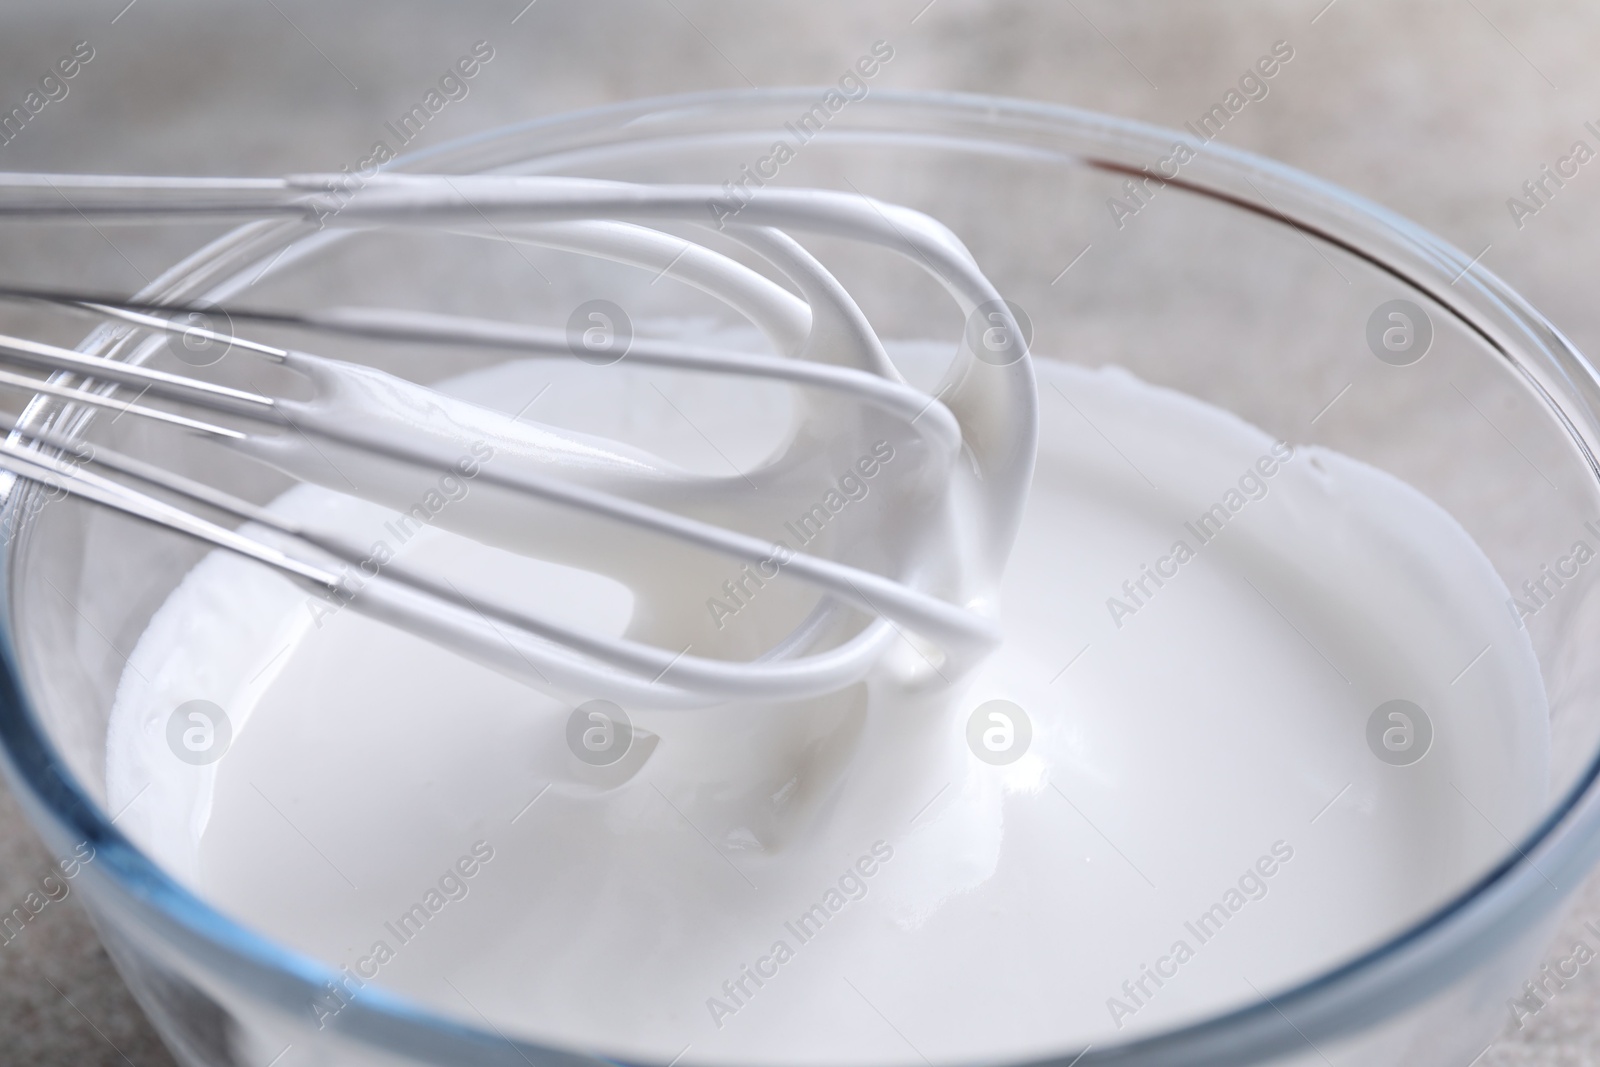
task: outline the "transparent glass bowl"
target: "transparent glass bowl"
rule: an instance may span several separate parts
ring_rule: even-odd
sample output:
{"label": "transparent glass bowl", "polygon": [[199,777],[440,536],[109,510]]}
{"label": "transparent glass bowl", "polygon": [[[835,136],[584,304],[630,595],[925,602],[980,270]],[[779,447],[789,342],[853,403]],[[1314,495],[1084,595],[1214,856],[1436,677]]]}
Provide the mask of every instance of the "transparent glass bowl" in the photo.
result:
{"label": "transparent glass bowl", "polygon": [[[1180,161],[1173,149],[1193,136],[1063,108],[978,96],[876,92],[839,110],[774,181],[859,191],[927,211],[961,235],[998,288],[1027,312],[1042,357],[1116,365],[1234,412],[1283,440],[1329,446],[1401,478],[1452,513],[1515,592],[1565,552],[1600,511],[1595,374],[1556,329],[1499,281],[1440,240],[1378,207],[1288,168],[1213,144]],[[105,810],[105,725],[127,649],[200,550],[73,503],[43,505],[34,488],[14,485],[8,493],[0,731],[12,780],[46,843],[62,857],[94,851],[76,881],[111,955],[183,1064],[208,1064],[293,1064],[500,1064],[602,1062],[586,1053],[438,1015],[372,985],[321,1032],[310,1007],[337,973],[229,919],[162,871],[121,834]],[[1058,1064],[1461,1064],[1474,1058],[1501,1027],[1505,1001],[1532,970],[1564,900],[1600,853],[1596,776],[1600,713],[1591,655],[1600,631],[1592,577],[1582,568],[1525,621],[1548,689],[1552,752],[1547,806],[1529,825],[1492,827],[1494,844],[1445,877],[1450,894],[1413,903],[1411,920],[1321,963],[1307,979],[1175,1030],[1059,1050]],[[769,155],[774,140],[823,96],[820,89],[652,99],[513,126],[401,159],[396,168],[450,173],[499,172],[724,184]],[[275,307],[344,286],[359,300],[340,240],[296,222],[265,222],[231,233],[160,278],[145,295],[178,301],[228,296],[294,246],[267,284]],[[103,419],[83,423],[88,437],[140,448],[263,502],[284,482],[249,465],[196,471],[188,454]],[[408,294],[451,304],[449,263],[419,278],[384,277],[365,297],[399,305]],[[960,336],[961,320],[923,321],[869,300],[863,307],[885,337]],[[549,289],[526,289],[545,319],[558,324],[595,282],[557,276]],[[871,294],[882,263],[869,256],[840,266],[847,288]],[[1427,331],[1426,359],[1405,358],[1411,335],[1383,335],[1394,326]],[[1324,754],[1289,753],[1309,766]]]}

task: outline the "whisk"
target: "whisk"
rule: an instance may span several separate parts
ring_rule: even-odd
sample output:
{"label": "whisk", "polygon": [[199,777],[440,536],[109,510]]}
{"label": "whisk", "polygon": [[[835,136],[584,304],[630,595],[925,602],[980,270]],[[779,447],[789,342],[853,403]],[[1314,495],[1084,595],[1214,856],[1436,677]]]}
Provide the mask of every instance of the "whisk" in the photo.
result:
{"label": "whisk", "polygon": [[[297,175],[279,180],[134,178],[12,174],[0,177],[0,217],[138,221],[245,219],[213,248],[261,239],[263,226],[286,217],[276,257],[344,233],[382,228],[423,229],[519,241],[663,271],[724,301],[762,331],[777,354],[759,355],[640,337],[624,350],[629,364],[787,382],[807,397],[793,440],[758,469],[732,478],[691,475],[642,450],[514,418],[370,367],[248,339],[238,325],[253,322],[380,341],[493,349],[525,358],[572,358],[565,330],[396,309],[336,308],[289,314],[214,307],[230,286],[208,292],[205,309],[227,321],[225,330],[194,324],[195,303],[167,300],[160,282],[131,299],[10,287],[0,298],[59,306],[103,320],[77,351],[0,334],[0,363],[53,373],[47,379],[0,369],[0,385],[37,394],[0,449],[0,467],[24,478],[258,561],[336,601],[547,690],[653,708],[802,700],[862,680],[893,642],[908,641],[944,682],[959,677],[999,641],[993,588],[1019,523],[1035,456],[1036,401],[1026,342],[1012,312],[959,240],[936,220],[908,208],[831,190],[769,188],[744,201],[714,187],[634,184],[553,177],[379,175],[351,196],[345,175]],[[303,481],[404,511],[418,472],[447,473],[475,445],[477,493],[436,516],[437,525],[488,545],[613,575],[636,593],[634,619],[621,637],[567,626],[508,596],[469,597],[448,580],[395,559],[373,569],[368,550],[346,533],[296,521],[216,487],[82,439],[95,410],[113,410],[205,438]],[[789,231],[843,238],[890,248],[929,272],[984,330],[968,331],[941,387],[930,397],[903,380],[853,297]],[[785,602],[787,634],[755,654],[683,622],[700,605],[692,590],[717,559],[770,569],[810,594]],[[773,538],[782,520],[866,449],[890,442],[907,456],[872,525],[840,515],[810,553]],[[174,334],[280,365],[311,383],[309,400],[232,387],[144,365]],[[799,293],[709,246],[651,226],[686,222],[715,230],[760,258]]]}

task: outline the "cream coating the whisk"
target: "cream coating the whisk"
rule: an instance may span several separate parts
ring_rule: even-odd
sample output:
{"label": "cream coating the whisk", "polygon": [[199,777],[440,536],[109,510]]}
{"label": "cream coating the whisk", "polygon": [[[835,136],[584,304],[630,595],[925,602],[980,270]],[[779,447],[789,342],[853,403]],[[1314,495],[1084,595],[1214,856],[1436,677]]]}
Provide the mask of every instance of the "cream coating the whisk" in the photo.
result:
{"label": "cream coating the whisk", "polygon": [[[201,329],[208,338],[279,362],[312,382],[308,401],[229,390],[142,366],[162,336],[196,332],[163,304],[54,298],[106,317],[119,347],[140,330],[151,333],[124,362],[9,338],[0,342],[10,361],[74,373],[101,385],[91,390],[61,379],[38,387],[61,399],[123,410],[192,430],[302,480],[404,511],[422,477],[470,463],[479,490],[437,516],[437,524],[485,544],[613,576],[634,592],[634,616],[623,636],[582,633],[542,618],[511,591],[491,604],[454,595],[434,577],[381,561],[332,534],[269,520],[270,531],[228,530],[103,476],[13,440],[2,454],[9,469],[266,562],[353,606],[547,689],[662,707],[817,696],[861,679],[898,633],[922,652],[930,679],[959,677],[993,645],[993,590],[1021,514],[1037,430],[1031,367],[1015,321],[965,249],[943,226],[911,210],[819,190],[777,190],[724,235],[771,267],[798,295],[725,253],[642,224],[677,220],[703,224],[709,189],[543,179],[408,178],[384,182],[332,218],[339,227],[432,227],[481,236],[507,228],[521,241],[649,268],[662,262],[751,321],[778,352],[766,357],[642,342],[638,358],[684,369],[778,379],[802,386],[789,439],[756,466],[731,475],[695,475],[640,449],[512,418],[375,369]],[[852,295],[785,228],[857,239],[888,247],[933,273],[964,311],[993,306],[1016,342],[1004,362],[978,360],[964,347],[935,396],[905,384]],[[368,310],[303,317],[298,324],[395,339],[472,344],[549,355],[553,346],[511,324]],[[781,588],[754,605],[747,625],[727,633],[700,603],[728,569],[756,566]],[[316,193],[276,194],[318,185],[315,177],[252,190],[223,214],[324,213]],[[91,207],[141,218],[174,212],[160,187],[142,190],[124,180]],[[844,508],[856,472],[893,458],[893,475],[877,480],[878,507]],[[213,423],[107,395],[116,386],[228,416]],[[791,548],[781,531],[808,514],[817,532]],[[216,508],[216,495],[197,495],[156,478],[156,485]],[[14,181],[0,190],[8,209],[27,199]],[[233,500],[222,509],[260,523],[263,516]],[[36,381],[11,375],[0,382],[25,387]],[[347,580],[352,564],[375,573]]]}

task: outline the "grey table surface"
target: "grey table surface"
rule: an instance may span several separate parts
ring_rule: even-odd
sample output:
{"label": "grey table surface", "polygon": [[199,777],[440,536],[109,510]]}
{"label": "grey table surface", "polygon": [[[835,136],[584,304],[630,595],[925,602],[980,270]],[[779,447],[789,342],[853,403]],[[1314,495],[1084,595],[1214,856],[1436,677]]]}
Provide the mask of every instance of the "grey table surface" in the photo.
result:
{"label": "grey table surface", "polygon": [[[1275,40],[1291,41],[1297,57],[1268,96],[1226,129],[1228,143],[1264,153],[1344,185],[1434,229],[1521,289],[1586,352],[1600,351],[1600,308],[1590,294],[1600,266],[1600,167],[1586,168],[1533,217],[1514,220],[1506,203],[1543,164],[1553,162],[1600,117],[1600,7],[1577,0],[1306,0],[1164,3],[1153,0],[910,0],[732,3],[709,0],[498,0],[450,5],[170,0],[95,0],[62,4],[10,1],[0,8],[0,103],[8,110],[79,40],[95,49],[91,64],[0,153],[0,169],[142,173],[267,174],[334,168],[363,154],[385,121],[405,110],[472,41],[492,41],[496,62],[424,133],[424,144],[586,105],[683,90],[829,83],[872,40],[892,40],[897,54],[881,85],[988,92],[1065,103],[1175,126],[1203,111]],[[156,1066],[172,1062],[110,965],[85,915],[69,897],[0,949],[0,1063]],[[1484,1067],[1600,1064],[1600,966],[1589,966],[1523,1029],[1508,1029],[1477,1062]],[[180,247],[98,260],[87,276],[49,248],[0,242],[0,278],[68,278],[127,290],[165,266]],[[50,864],[10,795],[0,792],[0,902],[22,898]],[[1583,922],[1600,919],[1600,876],[1576,894],[1573,912],[1546,958],[1566,956],[1577,939],[1600,947]]]}

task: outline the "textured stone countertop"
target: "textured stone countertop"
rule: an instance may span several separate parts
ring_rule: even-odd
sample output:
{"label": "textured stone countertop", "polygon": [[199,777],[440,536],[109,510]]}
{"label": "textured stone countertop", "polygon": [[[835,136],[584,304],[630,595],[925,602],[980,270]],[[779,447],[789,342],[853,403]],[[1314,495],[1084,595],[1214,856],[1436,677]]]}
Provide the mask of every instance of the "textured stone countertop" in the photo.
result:
{"label": "textured stone countertop", "polygon": [[[1226,139],[1350,187],[1432,228],[1520,288],[1586,352],[1599,352],[1600,164],[1586,168],[1533,216],[1515,220],[1505,203],[1543,165],[1561,157],[1600,115],[1600,6],[1573,0],[1528,5],[1509,0],[1243,0],[1175,5],[1151,0],[902,0],[748,4],[702,0],[635,0],[598,4],[567,0],[496,0],[454,5],[168,0],[9,1],[0,11],[0,106],[12,108],[55,60],[86,40],[95,52],[62,99],[50,102],[0,153],[0,169],[142,173],[270,174],[335,168],[365,153],[385,121],[404,111],[473,40],[492,41],[497,58],[463,99],[424,131],[427,143],[571,108],[680,90],[827,83],[873,39],[892,39],[897,55],[882,84],[986,92],[1073,104],[1174,126],[1203,111],[1275,40],[1292,41],[1297,57],[1266,98],[1229,126]],[[0,952],[0,1063],[83,1066],[172,1063],[115,973],[77,903],[53,904]],[[1590,966],[1521,1032],[1505,1034],[1477,1063],[1482,1067],[1600,1064],[1600,967]],[[89,267],[31,242],[0,240],[0,279],[72,281],[128,290],[187,248],[146,247],[125,259],[101,253]],[[50,864],[11,797],[0,792],[0,909],[22,899]],[[1588,918],[1600,919],[1600,877],[1579,894],[1572,918],[1546,958],[1565,956]]]}

